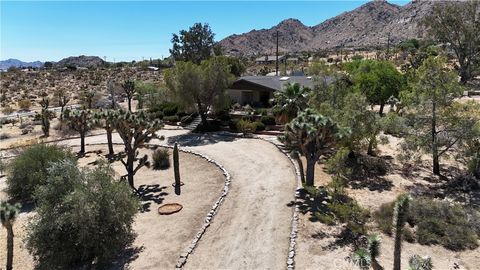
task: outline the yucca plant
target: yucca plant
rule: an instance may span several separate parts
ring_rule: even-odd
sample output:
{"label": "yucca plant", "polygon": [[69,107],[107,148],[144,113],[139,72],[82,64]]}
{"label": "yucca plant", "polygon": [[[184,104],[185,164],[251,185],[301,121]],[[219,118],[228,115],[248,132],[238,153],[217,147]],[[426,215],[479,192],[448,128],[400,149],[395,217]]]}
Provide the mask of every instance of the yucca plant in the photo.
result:
{"label": "yucca plant", "polygon": [[398,197],[395,204],[393,220],[394,236],[395,241],[394,246],[394,263],[393,270],[401,270],[401,250],[402,240],[403,228],[406,223],[408,212],[410,202],[411,198],[409,194],[403,194]]}
{"label": "yucca plant", "polygon": [[381,244],[381,239],[377,234],[373,234],[368,236],[367,241],[367,248],[360,248],[354,251],[347,259],[348,260],[361,269],[370,269],[370,267],[376,270],[383,269],[378,262],[377,259],[380,254]]}
{"label": "yucca plant", "polygon": [[431,270],[433,269],[433,265],[431,257],[427,256],[426,257],[422,257],[418,255],[414,255],[410,257],[409,262],[409,270]]}

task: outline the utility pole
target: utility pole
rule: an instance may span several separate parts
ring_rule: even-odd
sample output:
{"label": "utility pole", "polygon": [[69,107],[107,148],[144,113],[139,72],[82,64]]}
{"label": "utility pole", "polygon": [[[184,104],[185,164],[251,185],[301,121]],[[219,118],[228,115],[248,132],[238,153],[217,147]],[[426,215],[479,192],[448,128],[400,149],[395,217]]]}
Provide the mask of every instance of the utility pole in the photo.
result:
{"label": "utility pole", "polygon": [[389,31],[387,38],[387,47],[386,60],[389,60],[390,54],[390,33]]}
{"label": "utility pole", "polygon": [[279,32],[277,29],[276,34],[276,76],[278,76],[279,65],[278,58],[279,54],[278,50],[279,42]]}

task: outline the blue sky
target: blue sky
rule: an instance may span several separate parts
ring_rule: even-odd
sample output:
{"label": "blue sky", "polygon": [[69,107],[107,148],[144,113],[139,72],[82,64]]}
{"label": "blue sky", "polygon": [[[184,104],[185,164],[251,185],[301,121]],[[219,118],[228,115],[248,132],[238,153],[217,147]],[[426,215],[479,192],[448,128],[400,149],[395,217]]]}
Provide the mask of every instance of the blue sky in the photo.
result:
{"label": "blue sky", "polygon": [[[355,8],[368,1],[310,1],[306,2],[272,1],[265,2],[255,1],[196,1],[192,2],[180,1],[116,2],[112,1],[104,2],[96,1],[78,2],[58,1],[50,2],[36,1],[32,2],[0,0],[0,59],[16,58],[25,61],[57,61],[65,57],[75,55],[96,55],[102,57],[106,56],[108,61],[126,61],[165,57],[169,55],[171,34],[187,28],[196,22],[208,22],[216,36],[217,41],[231,34],[240,34],[254,29],[269,28],[288,18],[297,18],[307,25],[312,26],[341,13]],[[389,1],[396,4],[404,4],[408,1]]]}

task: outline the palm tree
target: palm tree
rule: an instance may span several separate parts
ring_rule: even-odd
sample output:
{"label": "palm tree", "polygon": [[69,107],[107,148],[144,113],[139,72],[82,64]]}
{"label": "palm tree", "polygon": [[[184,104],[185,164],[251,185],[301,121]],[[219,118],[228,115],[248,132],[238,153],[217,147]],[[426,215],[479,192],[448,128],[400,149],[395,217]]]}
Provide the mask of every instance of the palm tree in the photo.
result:
{"label": "palm tree", "polygon": [[287,123],[288,122],[297,116],[298,113],[307,107],[308,96],[310,89],[306,87],[301,87],[299,83],[290,83],[281,91],[275,91],[274,96],[273,102],[277,105],[273,106],[280,111],[281,122]]}
{"label": "palm tree", "polygon": [[403,228],[406,223],[408,212],[410,202],[411,198],[409,194],[403,194],[398,197],[394,209],[393,226],[395,231],[394,256],[394,263],[393,270],[401,270],[401,248],[402,240]]}
{"label": "palm tree", "polygon": [[6,202],[0,202],[0,219],[2,226],[6,227],[7,233],[7,255],[6,270],[13,270],[13,254],[14,242],[13,223],[20,209],[20,204],[12,205]]}
{"label": "palm tree", "polygon": [[431,259],[432,258],[428,256],[424,257],[423,258],[418,255],[414,255],[410,257],[409,262],[409,270],[432,270],[433,268],[433,264]]}

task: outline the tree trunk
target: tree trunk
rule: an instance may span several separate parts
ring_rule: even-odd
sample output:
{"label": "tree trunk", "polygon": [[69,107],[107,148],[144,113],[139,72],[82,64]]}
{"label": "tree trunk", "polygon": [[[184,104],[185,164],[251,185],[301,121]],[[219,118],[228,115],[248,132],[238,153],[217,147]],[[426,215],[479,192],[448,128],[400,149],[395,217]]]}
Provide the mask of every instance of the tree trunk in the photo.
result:
{"label": "tree trunk", "polygon": [[7,221],[5,225],[7,232],[7,255],[6,270],[12,270],[13,268],[13,262],[14,242],[14,235],[12,225],[11,223]]}
{"label": "tree trunk", "polygon": [[314,186],[314,179],[315,165],[316,161],[312,158],[307,157],[307,161],[306,180],[306,185],[309,186]]}
{"label": "tree trunk", "polygon": [[381,105],[380,103],[379,115],[382,116],[383,116],[384,105],[385,105],[383,102]]}
{"label": "tree trunk", "polygon": [[305,174],[304,170],[303,163],[300,157],[297,157],[296,160],[299,167],[301,182],[302,184],[305,183]]}
{"label": "tree trunk", "polygon": [[197,100],[197,109],[199,114],[201,118],[202,125],[205,126],[207,125],[207,114],[208,112],[203,110],[202,105],[200,101],[201,100]]}
{"label": "tree trunk", "polygon": [[108,156],[113,156],[114,154],[112,139],[112,130],[108,129],[107,130],[107,141],[109,152]]}
{"label": "tree trunk", "polygon": [[377,138],[373,137],[371,138],[370,138],[367,151],[367,154],[371,156],[374,156],[373,147],[374,147],[374,143],[376,139]]}
{"label": "tree trunk", "polygon": [[373,270],[384,270],[384,268],[380,265],[376,259],[372,259],[372,266]]}
{"label": "tree trunk", "polygon": [[402,232],[403,226],[397,226],[395,229],[395,233],[394,252],[394,265],[393,270],[401,270],[401,250],[402,236]]}
{"label": "tree trunk", "polygon": [[126,165],[127,173],[128,176],[127,177],[129,185],[135,190],[136,190],[134,186],[134,155],[129,153],[127,153],[127,161]]}
{"label": "tree trunk", "polygon": [[80,152],[78,153],[83,154],[85,153],[85,133],[80,133]]}
{"label": "tree trunk", "polygon": [[131,107],[131,98],[128,98],[128,108],[129,112],[132,112]]}
{"label": "tree trunk", "polygon": [[436,122],[436,104],[437,103],[433,102],[432,107],[432,116],[431,131],[432,151],[433,169],[433,173],[436,175],[440,175],[440,169],[438,151],[437,141]]}

